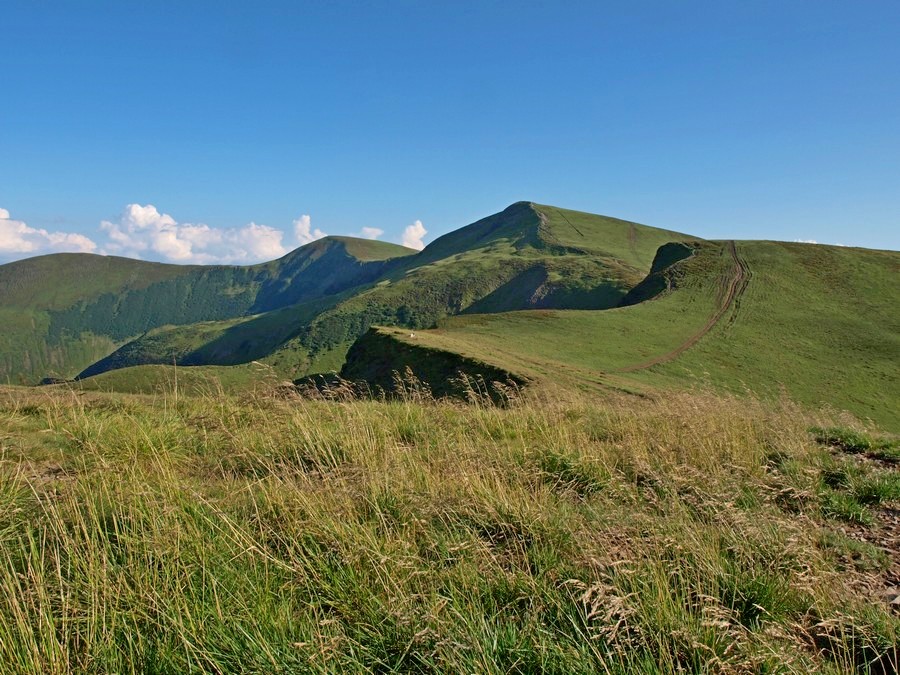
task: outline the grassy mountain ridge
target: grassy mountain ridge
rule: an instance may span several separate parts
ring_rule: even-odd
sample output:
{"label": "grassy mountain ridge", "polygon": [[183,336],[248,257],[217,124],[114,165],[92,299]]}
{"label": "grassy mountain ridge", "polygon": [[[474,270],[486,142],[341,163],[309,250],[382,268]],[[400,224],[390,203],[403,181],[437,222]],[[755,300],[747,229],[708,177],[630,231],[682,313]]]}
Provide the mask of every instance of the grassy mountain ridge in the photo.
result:
{"label": "grassy mountain ridge", "polygon": [[[657,241],[690,240],[694,237],[629,223],[636,235],[616,238],[613,233],[624,222],[588,214],[579,214],[519,201],[501,212],[435,240],[418,255],[406,258],[378,283],[355,294],[316,318],[304,331],[304,343],[313,353],[341,348],[364,333],[371,325],[382,324],[419,328],[428,327],[449,316],[474,311],[502,312],[537,307],[606,309],[614,306],[647,274]],[[587,235],[581,249],[565,250],[553,246],[550,238],[569,225],[561,214],[569,213]],[[646,259],[646,267],[636,266]]]}
{"label": "grassy mountain ridge", "polygon": [[[714,242],[612,218],[519,201],[500,212],[440,237],[419,253],[377,242],[327,237],[275,261],[251,267],[135,267],[152,271],[137,280],[127,261],[99,259],[124,291],[113,294],[93,279],[84,300],[60,308],[66,297],[27,287],[38,273],[23,274],[16,288],[8,282],[17,268],[0,269],[0,280],[15,290],[0,311],[10,329],[0,334],[0,362],[10,372],[94,376],[104,372],[152,365],[231,366],[259,361],[283,379],[339,369],[348,377],[389,384],[392,366],[430,371],[417,373],[441,393],[454,373],[475,374],[480,367],[489,378],[647,393],[700,386],[773,398],[784,395],[808,406],[832,405],[892,429],[898,428],[896,363],[900,360],[900,326],[896,317],[900,253],[777,242]],[[21,264],[19,269],[48,270],[50,258]],[[143,379],[167,371],[144,369]],[[37,307],[12,305],[37,299]]]}
{"label": "grassy mountain ridge", "polygon": [[[737,392],[751,390],[762,396],[777,397],[783,393],[809,406],[834,405],[893,429],[900,429],[897,404],[900,394],[896,365],[900,360],[900,326],[895,309],[900,303],[900,293],[895,282],[900,265],[900,254],[895,252],[774,242],[710,242],[693,244],[693,253],[655,271],[636,291],[644,302],[605,311],[546,311],[453,317],[443,322],[437,330],[417,331],[413,339],[404,331],[385,329],[380,332],[391,339],[486,361],[491,367],[536,380],[567,381],[577,386],[612,387],[635,391],[711,386]],[[357,353],[357,363],[367,357]],[[353,367],[344,373],[354,377]]]}
{"label": "grassy mountain ridge", "polygon": [[84,302],[114,290],[142,289],[154,283],[194,273],[199,267],[149,262],[114,256],[105,256],[83,253],[61,253],[33,257],[0,266],[0,294],[4,306],[44,310],[58,310],[66,308],[77,302]]}
{"label": "grassy mountain ridge", "polygon": [[[332,267],[346,271],[347,263],[334,260],[335,251],[317,252],[318,242],[299,250],[308,254],[297,265],[280,261],[279,274],[264,284],[247,312],[239,306],[217,314],[228,316],[214,324],[210,304],[197,327],[182,319],[163,322],[183,325],[146,332],[81,372],[84,377],[110,369],[144,364],[227,365],[268,357],[289,375],[296,378],[326,364],[339,367],[349,345],[373,324],[391,324],[418,328],[429,327],[447,316],[465,312],[498,312],[529,308],[606,308],[615,306],[647,273],[657,242],[691,237],[614,219],[519,202],[500,212],[437,239],[420,253],[386,260],[380,267],[365,266],[366,273],[353,277],[358,285],[346,291],[327,281]],[[120,333],[136,334],[140,326],[116,326]],[[258,318],[244,317],[248,312],[263,312]],[[303,292],[314,281],[315,293]],[[579,234],[569,233],[574,222]],[[579,248],[570,244],[577,235]],[[295,310],[284,307],[297,301]],[[169,292],[177,298],[181,288]],[[243,297],[237,290],[231,299]]]}
{"label": "grassy mountain ridge", "polygon": [[629,221],[551,206],[535,205],[541,219],[539,234],[544,246],[564,252],[589,252],[618,260],[623,264],[647,273],[660,246],[672,242],[699,239],[683,233],[643,225]]}
{"label": "grassy mountain ridge", "polygon": [[396,262],[415,254],[414,250],[386,242],[333,236],[323,238],[299,248],[276,261],[259,266],[272,271],[264,281],[254,304],[250,309],[254,314],[291,305],[338,293],[348,288],[367,283],[379,277]]}
{"label": "grassy mountain ridge", "polygon": [[[77,376],[80,378],[90,377],[106,371],[140,365],[177,363],[185,366],[208,365],[234,365],[264,359],[296,337],[299,331],[325,309],[339,301],[340,295],[315,300],[260,314],[219,321],[200,322],[181,326],[163,326],[152,330],[120,347],[108,356],[92,364]],[[304,363],[305,350],[294,348],[294,357]]]}

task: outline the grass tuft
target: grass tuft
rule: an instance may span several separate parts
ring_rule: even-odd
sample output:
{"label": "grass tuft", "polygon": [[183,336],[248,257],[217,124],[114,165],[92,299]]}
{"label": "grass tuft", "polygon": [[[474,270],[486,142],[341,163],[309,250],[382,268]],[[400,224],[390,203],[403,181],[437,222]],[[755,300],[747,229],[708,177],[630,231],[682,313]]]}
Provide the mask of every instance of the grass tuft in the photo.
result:
{"label": "grass tuft", "polygon": [[831,446],[848,453],[864,453],[888,463],[895,463],[900,461],[900,440],[888,438],[879,438],[845,427],[812,427],[810,430],[817,442],[824,445]]}

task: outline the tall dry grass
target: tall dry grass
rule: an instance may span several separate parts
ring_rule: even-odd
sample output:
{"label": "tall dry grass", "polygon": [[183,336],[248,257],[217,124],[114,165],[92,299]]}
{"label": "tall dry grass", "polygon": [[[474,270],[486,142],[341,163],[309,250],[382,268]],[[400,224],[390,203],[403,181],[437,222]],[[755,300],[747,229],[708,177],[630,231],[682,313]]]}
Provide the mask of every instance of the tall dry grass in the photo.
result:
{"label": "tall dry grass", "polygon": [[402,400],[300,400],[275,396],[137,397],[8,389],[0,399],[0,548],[0,668],[4,672],[476,672],[481,673],[894,672],[898,620],[875,599],[885,561],[869,550],[872,566],[848,564],[854,544],[823,512],[821,475],[830,458],[807,428],[835,423],[826,415],[812,416],[787,402],[774,406],[749,399],[683,393],[657,399],[555,392],[509,393],[501,406],[474,388],[470,403],[436,402],[413,382]]}

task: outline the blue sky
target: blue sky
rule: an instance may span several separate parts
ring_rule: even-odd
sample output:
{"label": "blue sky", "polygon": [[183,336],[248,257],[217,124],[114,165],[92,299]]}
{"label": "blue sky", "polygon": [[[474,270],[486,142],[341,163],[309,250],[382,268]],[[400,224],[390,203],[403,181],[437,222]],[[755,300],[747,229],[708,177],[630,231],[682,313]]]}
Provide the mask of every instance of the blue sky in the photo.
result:
{"label": "blue sky", "polygon": [[124,254],[177,262],[248,262],[273,256],[320,234],[352,234],[423,243],[522,199],[615,216],[711,238],[773,238],[899,249],[900,239],[900,1],[531,2],[46,2],[5,0],[0,9],[0,261],[62,249]]}

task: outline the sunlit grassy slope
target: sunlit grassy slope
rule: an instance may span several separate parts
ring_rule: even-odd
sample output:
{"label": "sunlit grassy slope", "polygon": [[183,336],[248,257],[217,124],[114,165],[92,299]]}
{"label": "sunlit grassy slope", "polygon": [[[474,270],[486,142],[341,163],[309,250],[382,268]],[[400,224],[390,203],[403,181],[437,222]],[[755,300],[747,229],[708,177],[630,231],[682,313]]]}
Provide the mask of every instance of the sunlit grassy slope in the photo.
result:
{"label": "sunlit grassy slope", "polygon": [[894,673],[897,668],[898,619],[888,605],[899,559],[889,517],[900,496],[891,443],[855,429],[807,430],[845,422],[788,405],[689,393],[647,398],[535,391],[502,407],[435,402],[414,388],[398,401],[304,401],[260,388],[231,397],[215,387],[196,397],[178,382],[151,396],[95,393],[57,387],[0,389],[0,671],[25,674],[110,673],[557,673]]}
{"label": "sunlit grassy slope", "polygon": [[[446,320],[438,330],[415,332],[385,329],[384,333],[410,345],[457,353],[534,380],[566,381],[579,385],[603,385],[635,390],[682,388],[705,383],[736,392],[748,389],[768,398],[786,395],[809,406],[832,405],[872,419],[892,429],[900,429],[900,386],[896,369],[900,360],[900,288],[897,283],[900,254],[882,251],[771,242],[737,242],[734,256],[728,243],[699,244],[695,253],[658,276],[672,288],[640,304],[604,311],[544,311],[458,317]],[[361,349],[355,362],[344,373],[351,377],[368,356]]]}
{"label": "sunlit grassy slope", "polygon": [[619,219],[544,205],[534,205],[541,218],[539,235],[547,247],[568,250],[589,251],[616,259],[636,269],[648,270],[660,246],[672,242],[697,239],[681,233],[647,226]]}

